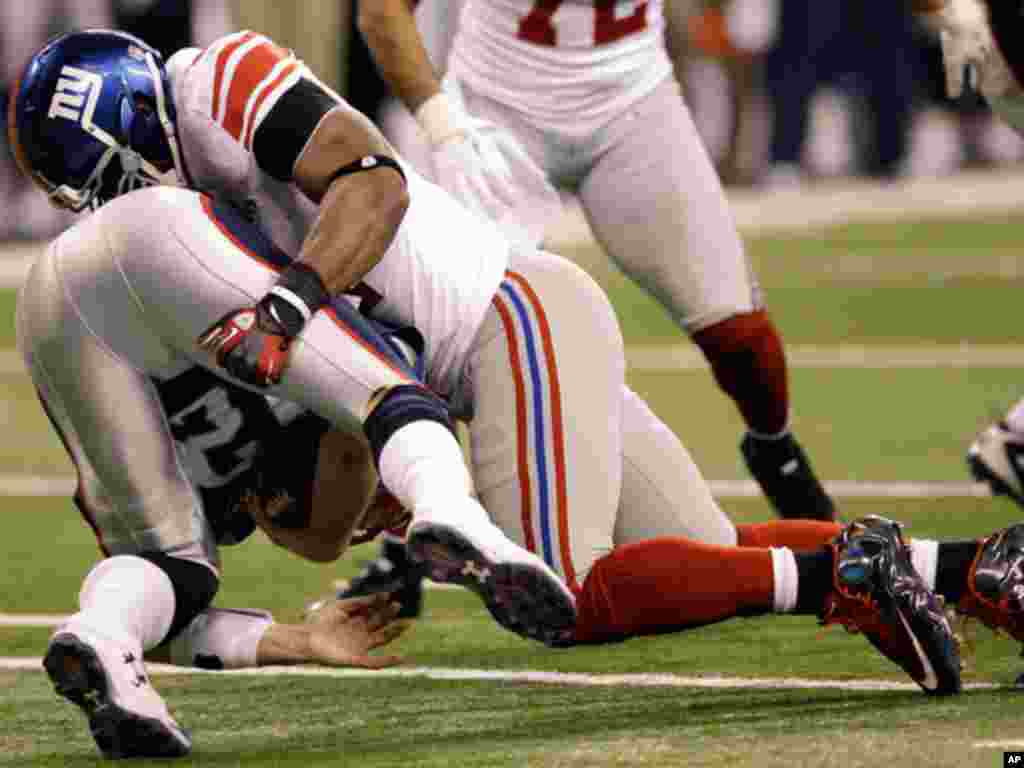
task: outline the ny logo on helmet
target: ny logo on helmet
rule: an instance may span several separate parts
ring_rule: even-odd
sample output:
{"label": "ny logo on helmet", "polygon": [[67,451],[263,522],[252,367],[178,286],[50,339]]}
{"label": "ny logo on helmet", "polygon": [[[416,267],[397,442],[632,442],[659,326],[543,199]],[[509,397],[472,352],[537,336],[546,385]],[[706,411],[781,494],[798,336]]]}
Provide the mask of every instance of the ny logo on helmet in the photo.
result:
{"label": "ny logo on helmet", "polygon": [[48,113],[49,119],[60,118],[82,123],[86,127],[91,126],[93,114],[99,97],[103,79],[100,75],[65,64],[62,68]]}

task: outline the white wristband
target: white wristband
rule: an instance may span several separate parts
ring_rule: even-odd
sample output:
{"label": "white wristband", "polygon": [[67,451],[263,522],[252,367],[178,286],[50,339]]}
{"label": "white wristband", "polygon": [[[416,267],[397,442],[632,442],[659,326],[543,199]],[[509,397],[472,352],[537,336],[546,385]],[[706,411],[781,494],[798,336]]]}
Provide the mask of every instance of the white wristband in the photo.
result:
{"label": "white wristband", "polygon": [[426,135],[431,144],[436,145],[440,144],[463,133],[464,129],[459,124],[458,116],[451,107],[450,100],[446,93],[441,90],[422,104],[415,112],[415,119]]}

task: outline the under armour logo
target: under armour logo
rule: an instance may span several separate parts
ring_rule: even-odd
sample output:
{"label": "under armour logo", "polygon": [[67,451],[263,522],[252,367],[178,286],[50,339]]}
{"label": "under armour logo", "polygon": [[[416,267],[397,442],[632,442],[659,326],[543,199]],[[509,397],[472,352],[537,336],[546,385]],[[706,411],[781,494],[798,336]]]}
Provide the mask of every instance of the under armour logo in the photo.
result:
{"label": "under armour logo", "polygon": [[86,126],[90,126],[102,85],[102,77],[98,74],[65,64],[61,71],[48,113],[49,119],[61,118],[80,123]]}
{"label": "under armour logo", "polygon": [[474,561],[467,561],[462,567],[461,572],[463,576],[471,576],[477,579],[479,583],[484,584],[491,574],[490,569],[485,567],[479,569]]}

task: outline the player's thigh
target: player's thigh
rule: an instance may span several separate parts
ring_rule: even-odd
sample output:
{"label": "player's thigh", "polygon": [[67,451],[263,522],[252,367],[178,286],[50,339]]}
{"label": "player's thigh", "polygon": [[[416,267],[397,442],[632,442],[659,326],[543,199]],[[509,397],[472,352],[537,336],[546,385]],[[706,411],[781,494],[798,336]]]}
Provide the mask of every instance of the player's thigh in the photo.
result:
{"label": "player's thigh", "polygon": [[[226,378],[230,378],[195,341],[199,336],[227,313],[255,303],[267,293],[290,258],[271,243],[265,234],[233,208],[192,193],[172,191],[150,196],[143,203],[168,219],[165,233],[139,228],[128,230],[116,252],[118,271],[142,308],[149,326],[174,351]],[[367,322],[348,303],[340,301],[315,315],[291,348],[289,363],[280,385],[270,392],[304,405],[335,424],[349,427],[358,423],[373,392],[413,380],[413,376]]]}
{"label": "player's thigh", "polygon": [[66,447],[79,475],[77,502],[97,534],[101,548],[108,554],[160,551],[217,565],[216,547],[198,495],[181,466],[172,435],[153,382],[147,375],[120,357],[89,329],[70,302],[51,262],[45,255],[35,264],[24,286],[18,317],[19,346],[46,411]]}
{"label": "player's thigh", "polygon": [[627,387],[623,387],[622,431],[623,435],[623,465],[622,488],[614,540],[616,546],[662,536],[679,536],[719,545],[736,545],[735,527],[714,499],[709,486],[681,440],[650,408],[638,395]]}
{"label": "player's thigh", "polygon": [[595,560],[610,551],[621,478],[620,435],[624,356],[620,331],[608,300],[594,282],[576,266],[549,254],[531,251],[513,255],[510,269],[493,302],[479,334],[470,360],[474,415],[469,427],[475,484],[485,508],[509,537],[538,554],[571,584],[580,583]]}
{"label": "player's thigh", "polygon": [[608,253],[629,275],[643,284],[690,333],[738,313],[750,312],[758,302],[755,280],[721,185],[674,79],[669,78],[630,110],[607,126],[594,148],[595,160],[580,188],[580,199],[592,229]]}

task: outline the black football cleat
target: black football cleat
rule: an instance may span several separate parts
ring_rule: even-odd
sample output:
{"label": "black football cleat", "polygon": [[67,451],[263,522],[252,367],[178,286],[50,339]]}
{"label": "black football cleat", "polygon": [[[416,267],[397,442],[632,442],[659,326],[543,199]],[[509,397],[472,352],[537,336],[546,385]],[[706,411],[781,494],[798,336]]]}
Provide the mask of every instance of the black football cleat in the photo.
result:
{"label": "black football cleat", "polygon": [[138,653],[110,641],[97,634],[76,628],[67,627],[57,631],[50,641],[43,665],[58,694],[77,705],[87,718],[91,733],[102,755],[108,759],[181,757],[190,753],[192,744],[189,736],[171,716],[163,700],[151,686]]}
{"label": "black football cleat", "polygon": [[389,592],[401,607],[397,618],[417,618],[421,612],[423,599],[422,592],[422,583],[425,573],[425,567],[411,560],[405,545],[401,539],[390,534],[383,534],[381,538],[381,548],[378,557],[365,565],[363,569],[347,586],[336,593],[336,599],[343,599]]}
{"label": "black football cleat", "polygon": [[961,663],[958,643],[940,600],[925,584],[912,565],[909,549],[904,541],[898,524],[877,516],[870,516],[850,523],[830,545],[834,555],[833,591],[827,596],[821,619],[822,624],[840,623],[852,632],[861,632],[884,655],[904,669],[925,692],[931,695],[955,694],[961,690]]}
{"label": "black football cleat", "polygon": [[747,432],[742,441],[740,447],[745,463],[780,518],[789,519],[808,519],[828,521],[836,521],[835,505],[816,476],[807,457],[794,437],[788,433],[776,438],[758,438]]}
{"label": "black football cleat", "polygon": [[1005,495],[1024,507],[1024,435],[1013,431],[1003,422],[998,422],[985,430],[978,436],[968,449],[966,460],[971,473],[976,480],[988,484],[994,495]]}
{"label": "black football cleat", "polygon": [[1005,632],[1018,641],[1024,643],[1024,524],[1016,524],[993,534],[980,543],[978,553],[970,569],[967,588],[957,607],[961,614],[978,619],[992,630]]}

